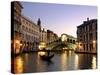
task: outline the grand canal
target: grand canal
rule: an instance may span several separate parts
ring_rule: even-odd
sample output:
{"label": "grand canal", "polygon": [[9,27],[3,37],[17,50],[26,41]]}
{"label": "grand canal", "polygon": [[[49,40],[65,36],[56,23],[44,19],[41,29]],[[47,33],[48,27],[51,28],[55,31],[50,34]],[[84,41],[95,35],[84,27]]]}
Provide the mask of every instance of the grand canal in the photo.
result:
{"label": "grand canal", "polygon": [[97,67],[97,60],[96,55],[92,54],[77,54],[73,52],[75,51],[64,51],[62,52],[54,52],[55,56],[50,60],[52,61],[45,61],[41,60],[40,55],[39,57],[39,53],[35,52],[31,53],[25,53],[21,55],[16,57],[14,60],[14,72],[17,73],[27,73],[42,72],[46,72],[57,71],[61,71],[76,70],[91,69],[96,69]]}

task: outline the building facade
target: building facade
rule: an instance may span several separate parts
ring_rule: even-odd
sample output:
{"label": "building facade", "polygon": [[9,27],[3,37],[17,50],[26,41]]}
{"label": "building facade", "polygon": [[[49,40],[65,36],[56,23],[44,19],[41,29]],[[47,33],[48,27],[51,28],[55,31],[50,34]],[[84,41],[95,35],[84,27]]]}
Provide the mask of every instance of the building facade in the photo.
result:
{"label": "building facade", "polygon": [[21,26],[21,35],[22,41],[21,39],[22,45],[22,50],[28,51],[27,50],[37,49],[40,41],[40,29],[39,31],[40,26],[36,24],[28,18],[22,15],[21,20],[22,25]]}
{"label": "building facade", "polygon": [[57,39],[58,41],[58,37],[57,34],[50,30],[47,30],[47,43],[48,45],[56,41]]}
{"label": "building facade", "polygon": [[57,34],[50,30],[45,31],[44,29],[41,29],[41,22],[40,18],[38,18],[37,23],[37,24],[32,21],[32,20],[25,16],[21,14],[23,8],[20,2],[16,1],[15,1],[11,3],[11,47],[12,53],[20,53],[24,51],[27,51],[34,50],[38,49],[39,45],[41,42],[45,42],[46,45],[50,44],[56,41],[57,39],[58,41],[58,37]]}
{"label": "building facade", "polygon": [[84,52],[93,53],[97,53],[97,19],[91,19],[90,21],[88,17],[86,22],[85,20],[83,23],[84,24],[82,24],[78,26],[77,27],[77,48],[76,52]]}
{"label": "building facade", "polygon": [[47,32],[43,27],[43,30],[41,30],[41,42],[47,43]]}
{"label": "building facade", "polygon": [[10,52],[15,53],[19,53],[20,51],[20,45],[21,37],[20,39],[21,33],[21,16],[22,8],[23,8],[21,4],[17,1],[13,1],[15,2],[11,2],[11,49],[12,51]]}

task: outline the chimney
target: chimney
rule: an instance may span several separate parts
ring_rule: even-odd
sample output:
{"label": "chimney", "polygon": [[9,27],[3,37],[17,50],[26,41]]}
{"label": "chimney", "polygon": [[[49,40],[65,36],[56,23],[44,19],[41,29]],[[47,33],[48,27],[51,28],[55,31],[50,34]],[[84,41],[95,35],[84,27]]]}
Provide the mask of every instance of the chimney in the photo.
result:
{"label": "chimney", "polygon": [[89,21],[89,18],[87,18],[87,21]]}

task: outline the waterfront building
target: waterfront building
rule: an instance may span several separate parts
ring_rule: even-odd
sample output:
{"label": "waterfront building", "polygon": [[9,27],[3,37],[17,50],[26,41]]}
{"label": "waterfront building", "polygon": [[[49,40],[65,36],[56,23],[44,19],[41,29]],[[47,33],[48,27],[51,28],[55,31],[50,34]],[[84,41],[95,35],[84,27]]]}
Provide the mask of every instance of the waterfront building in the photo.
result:
{"label": "waterfront building", "polygon": [[25,51],[34,50],[38,49],[40,43],[43,42],[47,45],[48,44],[50,44],[58,40],[58,38],[57,34],[50,30],[45,31],[44,27],[42,30],[41,27],[41,22],[40,18],[38,18],[37,23],[33,23],[35,22],[33,21],[29,18],[25,16],[22,14],[21,15],[22,9],[23,8],[20,2],[15,1],[11,3],[11,49],[13,53],[19,53]]}
{"label": "waterfront building", "polygon": [[48,45],[56,41],[57,39],[58,41],[58,37],[57,34],[50,30],[47,30],[47,43]]}
{"label": "waterfront building", "polygon": [[47,32],[43,27],[43,30],[41,30],[41,42],[47,43]]}
{"label": "waterfront building", "polygon": [[40,41],[39,46],[39,50],[41,50],[47,47],[47,33],[45,29],[43,29],[45,28],[41,29],[40,36]]}
{"label": "waterfront building", "polygon": [[21,40],[20,35],[21,37],[21,16],[22,8],[23,8],[21,4],[17,1],[13,1],[12,3],[11,1],[11,52],[14,53],[19,53],[20,51],[21,43],[20,45]]}
{"label": "waterfront building", "polygon": [[77,48],[76,52],[82,52],[93,53],[97,53],[97,19],[91,19],[90,21],[88,17],[86,22],[85,20],[83,23],[84,24],[82,24],[78,26],[77,27]]}
{"label": "waterfront building", "polygon": [[23,45],[22,49],[24,50],[28,50],[37,49],[40,41],[39,37],[40,39],[40,25],[35,24],[33,21],[26,17],[22,15],[21,20],[22,25],[21,26],[21,33],[22,37],[21,35],[22,40],[21,40]]}
{"label": "waterfront building", "polygon": [[53,41],[55,42],[59,39],[57,34],[55,32],[53,35]]}

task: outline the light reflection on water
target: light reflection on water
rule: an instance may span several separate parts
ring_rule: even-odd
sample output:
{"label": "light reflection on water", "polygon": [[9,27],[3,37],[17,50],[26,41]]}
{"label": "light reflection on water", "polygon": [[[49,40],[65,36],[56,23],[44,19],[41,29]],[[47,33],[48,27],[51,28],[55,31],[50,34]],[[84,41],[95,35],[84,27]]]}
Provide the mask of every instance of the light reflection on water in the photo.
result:
{"label": "light reflection on water", "polygon": [[41,59],[38,53],[34,53],[36,52],[32,53],[28,54],[28,53],[22,55],[15,58],[14,63],[14,72],[17,73],[28,73],[41,72],[56,71],[64,71],[71,70],[86,69],[96,69],[97,66],[96,63],[97,60],[96,55],[90,54],[76,54],[72,51],[64,51],[66,52],[53,53],[56,55],[51,59],[53,60],[46,62],[48,61],[45,61],[41,60]]}
{"label": "light reflection on water", "polygon": [[17,56],[14,62],[14,72],[17,73],[22,73],[23,71],[23,67],[24,61],[23,63],[22,57],[18,56],[18,58]]}
{"label": "light reflection on water", "polygon": [[77,53],[75,56],[75,69],[78,69],[79,59],[79,57]]}
{"label": "light reflection on water", "polygon": [[96,69],[96,57],[94,55],[92,58],[92,69]]}
{"label": "light reflection on water", "polygon": [[67,68],[67,56],[66,52],[64,53],[62,53],[61,56],[61,70],[65,71],[66,70],[65,65]]}

